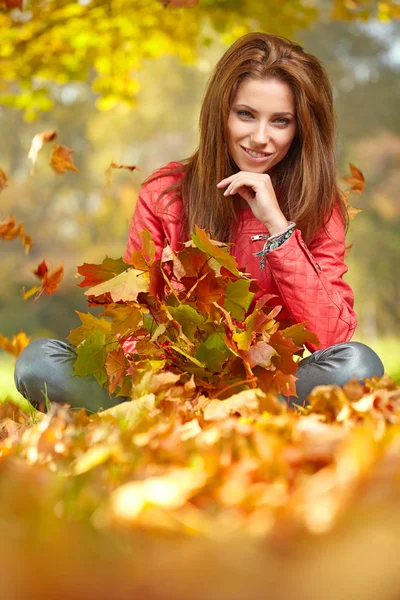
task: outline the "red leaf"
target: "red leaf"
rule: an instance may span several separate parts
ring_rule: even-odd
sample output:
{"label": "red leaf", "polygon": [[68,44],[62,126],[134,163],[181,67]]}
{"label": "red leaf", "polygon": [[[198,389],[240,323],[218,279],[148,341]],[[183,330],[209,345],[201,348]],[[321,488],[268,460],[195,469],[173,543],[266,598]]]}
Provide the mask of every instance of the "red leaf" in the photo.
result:
{"label": "red leaf", "polygon": [[35,275],[41,279],[48,273],[48,267],[44,259],[33,272]]}

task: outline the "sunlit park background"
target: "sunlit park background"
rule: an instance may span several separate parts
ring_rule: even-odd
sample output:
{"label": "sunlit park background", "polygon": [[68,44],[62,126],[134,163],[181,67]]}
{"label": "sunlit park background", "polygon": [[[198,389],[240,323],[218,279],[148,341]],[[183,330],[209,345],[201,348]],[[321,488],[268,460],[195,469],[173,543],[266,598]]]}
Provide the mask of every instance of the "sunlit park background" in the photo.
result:
{"label": "sunlit park background", "polygon": [[[33,239],[33,247],[27,256],[18,240],[0,242],[1,291],[0,334],[10,337],[22,330],[32,339],[43,336],[65,337],[79,322],[74,310],[86,311],[86,303],[81,289],[77,287],[76,266],[85,262],[101,262],[106,255],[116,258],[123,254],[129,223],[142,180],[155,169],[168,161],[183,159],[195,149],[197,141],[197,120],[205,86],[213,66],[231,42],[248,31],[259,30],[280,34],[298,41],[325,63],[333,82],[337,122],[338,177],[348,175],[350,162],[362,170],[367,184],[363,195],[352,194],[349,203],[364,210],[349,226],[348,280],[354,288],[359,325],[354,339],[368,342],[383,358],[388,374],[400,379],[400,280],[399,276],[400,240],[399,160],[400,156],[400,38],[399,7],[396,1],[352,0],[202,0],[198,2],[145,0],[48,0],[41,2],[0,1],[0,165],[9,178],[8,187],[1,192],[0,219],[13,214]],[[62,177],[48,166],[52,143],[42,149],[34,172],[28,154],[33,135],[44,130],[56,130],[59,143],[74,149],[73,158],[80,174],[69,171]],[[52,269],[63,262],[66,272],[60,288],[54,296],[42,295],[37,302],[22,299],[21,290],[36,283],[32,271],[44,257]],[[18,397],[12,378],[14,358],[2,351],[0,355],[0,396]],[[135,171],[114,171],[111,182],[104,173],[111,161],[141,168]]]}

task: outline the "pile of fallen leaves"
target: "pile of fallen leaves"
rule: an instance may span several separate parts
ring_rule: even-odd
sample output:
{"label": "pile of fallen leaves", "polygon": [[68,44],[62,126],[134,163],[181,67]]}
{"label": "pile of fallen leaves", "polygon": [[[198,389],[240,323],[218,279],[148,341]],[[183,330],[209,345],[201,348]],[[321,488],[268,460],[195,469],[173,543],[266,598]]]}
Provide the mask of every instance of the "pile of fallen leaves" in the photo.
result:
{"label": "pile of fallen leaves", "polygon": [[[183,383],[184,376],[157,373],[152,376],[151,392],[93,415],[54,405],[47,414],[35,412],[29,415],[10,404],[1,405],[0,444],[0,511],[3,527],[0,555],[6,544],[8,558],[28,560],[35,573],[37,596],[28,585],[32,597],[41,597],[57,572],[57,598],[66,598],[72,568],[77,582],[83,577],[86,598],[128,597],[151,598],[257,598],[262,586],[274,582],[274,569],[285,569],[287,581],[274,583],[282,598],[291,598],[287,585],[295,585],[301,572],[306,581],[296,597],[310,599],[316,579],[326,598],[342,598],[334,594],[329,569],[353,567],[343,581],[363,590],[352,598],[374,598],[365,582],[376,584],[374,568],[384,560],[374,554],[381,543],[387,553],[397,552],[399,519],[398,512],[400,464],[400,390],[389,378],[373,379],[362,385],[353,380],[343,388],[322,385],[312,391],[309,408],[295,411],[257,388],[242,391],[223,400],[207,398]],[[93,587],[98,564],[122,570],[124,593],[115,597],[111,583]],[[398,568],[385,558],[385,567],[399,586]],[[43,568],[41,552],[49,553],[46,570],[38,585],[37,569]],[[363,560],[362,575],[353,566]],[[384,584],[379,598],[397,597],[386,595]],[[329,567],[327,576],[318,570]],[[246,577],[257,566],[251,580]]]}

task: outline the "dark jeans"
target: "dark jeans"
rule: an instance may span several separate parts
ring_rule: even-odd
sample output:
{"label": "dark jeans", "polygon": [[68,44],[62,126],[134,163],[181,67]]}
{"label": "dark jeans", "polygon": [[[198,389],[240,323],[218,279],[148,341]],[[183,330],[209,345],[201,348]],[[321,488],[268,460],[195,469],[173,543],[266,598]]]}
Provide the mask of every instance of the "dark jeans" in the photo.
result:
{"label": "dark jeans", "polygon": [[[34,341],[27,346],[17,359],[14,377],[17,390],[36,407],[44,404],[44,392],[45,388],[50,401],[70,404],[72,408],[83,408],[93,412],[106,409],[126,400],[126,398],[116,398],[100,387],[93,376],[80,377],[73,375],[73,366],[76,359],[75,349],[70,343],[58,340],[42,338]],[[367,346],[358,342],[344,342],[319,351],[300,361],[297,373],[296,390],[299,398],[291,397],[290,403],[306,405],[306,399],[314,386],[334,384],[342,386],[354,376],[360,381],[373,376],[382,376],[384,372],[383,364],[375,352]]]}

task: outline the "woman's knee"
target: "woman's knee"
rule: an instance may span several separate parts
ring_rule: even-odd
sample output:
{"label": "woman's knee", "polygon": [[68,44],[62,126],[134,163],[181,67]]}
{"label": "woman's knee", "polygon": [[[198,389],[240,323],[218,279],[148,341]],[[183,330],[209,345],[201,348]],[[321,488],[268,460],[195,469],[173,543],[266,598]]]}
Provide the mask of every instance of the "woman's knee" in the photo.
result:
{"label": "woman's knee", "polygon": [[341,379],[349,380],[354,377],[361,381],[375,376],[380,377],[384,374],[384,366],[381,360],[375,351],[367,345],[360,342],[345,342],[332,347],[332,351],[331,360],[338,361],[337,367],[344,370]]}
{"label": "woman's knee", "polygon": [[15,385],[20,393],[31,400],[32,393],[44,391],[46,386],[46,382],[50,381],[57,377],[58,372],[62,378],[64,369],[70,369],[76,359],[76,355],[73,346],[66,342],[60,340],[43,338],[40,338],[31,342],[22,352],[17,359],[15,367],[14,376]]}

